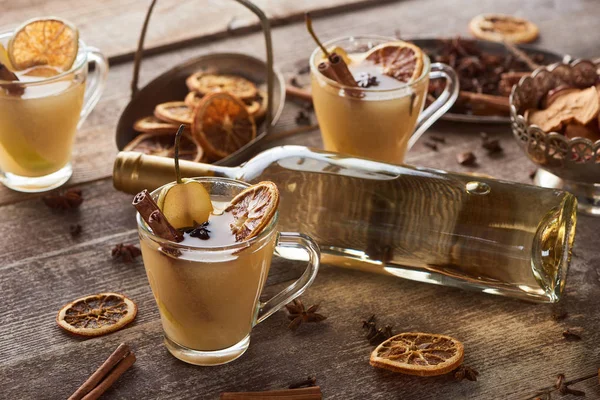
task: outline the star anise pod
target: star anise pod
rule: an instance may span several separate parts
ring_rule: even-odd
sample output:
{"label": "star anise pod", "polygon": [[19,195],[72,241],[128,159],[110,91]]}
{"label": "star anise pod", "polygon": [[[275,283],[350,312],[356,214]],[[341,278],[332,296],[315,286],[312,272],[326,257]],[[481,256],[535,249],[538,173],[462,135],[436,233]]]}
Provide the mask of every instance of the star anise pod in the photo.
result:
{"label": "star anise pod", "polygon": [[121,243],[114,246],[111,252],[112,258],[120,258],[123,262],[128,263],[132,262],[135,258],[141,255],[141,252],[139,248],[130,244],[126,245]]}
{"label": "star anise pod", "polygon": [[364,88],[368,88],[372,86],[378,86],[379,84],[377,77],[365,72],[361,72],[358,76],[356,81],[359,87]]}
{"label": "star anise pod", "polygon": [[454,377],[457,381],[461,381],[464,379],[466,379],[470,381],[477,381],[477,376],[480,374],[475,369],[469,366],[464,365],[460,365],[457,369],[453,371],[454,375]]}
{"label": "star anise pod", "polygon": [[209,235],[211,231],[207,229],[207,227],[209,223],[207,220],[205,223],[199,224],[195,223],[195,227],[187,230],[185,232],[189,234],[192,237],[198,238],[202,240],[206,240],[210,239],[210,235]]}
{"label": "star anise pod", "polygon": [[78,224],[74,225],[70,225],[70,226],[69,230],[72,237],[77,237],[81,234],[82,230],[82,226]]}
{"label": "star anise pod", "polygon": [[327,317],[323,315],[316,312],[320,305],[313,305],[306,309],[300,299],[294,299],[292,303],[290,303],[285,306],[289,314],[288,317],[291,321],[288,327],[294,331],[304,322],[320,322],[326,319]]}
{"label": "star anise pod", "polygon": [[366,338],[371,345],[378,345],[393,336],[394,336],[392,326],[387,325],[383,328],[377,328],[376,318],[374,314],[367,320],[363,320],[363,328],[367,330]]}
{"label": "star anise pod", "polygon": [[82,192],[80,189],[72,188],[61,193],[57,192],[41,197],[45,205],[52,209],[66,210],[78,208],[83,202]]}

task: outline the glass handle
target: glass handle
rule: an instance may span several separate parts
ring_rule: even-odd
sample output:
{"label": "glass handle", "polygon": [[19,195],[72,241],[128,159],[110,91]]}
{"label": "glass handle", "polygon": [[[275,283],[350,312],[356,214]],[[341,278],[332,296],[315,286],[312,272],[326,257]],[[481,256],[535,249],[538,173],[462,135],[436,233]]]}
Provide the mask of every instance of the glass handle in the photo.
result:
{"label": "glass handle", "polygon": [[105,88],[109,68],[107,58],[97,48],[87,47],[88,61],[93,61],[95,64],[95,69],[93,73],[88,75],[86,85],[86,89],[84,97],[83,107],[80,114],[80,119],[78,125],[79,129],[87,117],[97,104]]}
{"label": "glass handle", "polygon": [[441,95],[428,107],[422,111],[418,118],[414,132],[408,143],[408,150],[412,147],[429,127],[445,113],[446,113],[455,102],[458,97],[459,91],[459,81],[456,72],[448,65],[441,63],[432,63],[429,77],[431,79],[445,78],[446,82],[445,88]]}
{"label": "glass handle", "polygon": [[297,249],[308,255],[308,264],[306,269],[300,278],[273,297],[267,301],[259,303],[259,309],[256,324],[260,323],[282,307],[301,295],[312,283],[316,277],[319,268],[320,260],[320,251],[318,245],[308,236],[298,233],[281,232],[279,236],[276,248],[282,248],[282,251],[278,252],[281,257],[292,260],[305,260],[305,257],[298,257]]}

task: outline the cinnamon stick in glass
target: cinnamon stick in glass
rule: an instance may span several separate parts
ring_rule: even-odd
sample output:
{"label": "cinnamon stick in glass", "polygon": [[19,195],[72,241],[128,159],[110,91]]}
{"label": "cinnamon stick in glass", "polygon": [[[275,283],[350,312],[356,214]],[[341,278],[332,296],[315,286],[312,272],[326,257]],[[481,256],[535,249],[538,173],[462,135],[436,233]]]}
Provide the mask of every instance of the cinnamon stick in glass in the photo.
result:
{"label": "cinnamon stick in glass", "polygon": [[160,209],[147,190],[143,190],[134,197],[132,204],[137,210],[148,225],[152,230],[154,234],[164,239],[176,242],[181,242],[183,239],[183,235],[170,224]]}
{"label": "cinnamon stick in glass", "polygon": [[339,79],[334,70],[329,62],[330,61],[324,61],[320,63],[319,62],[318,68],[317,66],[319,72],[328,78],[341,83]]}
{"label": "cinnamon stick in glass", "polygon": [[335,74],[339,78],[336,80],[346,86],[358,87],[357,83],[343,58],[336,53],[331,53],[329,56],[329,62]]}

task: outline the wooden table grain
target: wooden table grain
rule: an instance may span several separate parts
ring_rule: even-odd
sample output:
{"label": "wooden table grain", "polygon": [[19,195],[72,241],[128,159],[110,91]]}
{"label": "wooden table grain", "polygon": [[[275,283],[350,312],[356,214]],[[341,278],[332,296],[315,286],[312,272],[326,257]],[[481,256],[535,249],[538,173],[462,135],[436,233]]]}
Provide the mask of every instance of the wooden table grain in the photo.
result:
{"label": "wooden table grain", "polygon": [[[86,202],[76,212],[58,212],[45,208],[38,195],[27,195],[0,188],[0,399],[66,399],[122,341],[131,344],[139,361],[102,397],[108,399],[217,399],[220,392],[276,389],[313,374],[327,399],[531,399],[548,390],[553,398],[565,398],[552,388],[560,372],[590,399],[600,398],[597,374],[600,361],[597,346],[600,337],[600,257],[600,219],[579,216],[575,248],[564,300],[555,307],[324,266],[312,288],[303,296],[307,303],[321,303],[327,322],[302,327],[296,332],[288,331],[286,315],[280,311],[253,330],[251,347],[242,358],[225,366],[209,368],[194,367],[174,359],[163,346],[161,326],[141,260],[128,265],[110,259],[110,249],[117,243],[138,243],[130,196],[114,191],[110,176],[116,149],[114,137],[117,119],[128,101],[132,69],[131,58],[148,1],[77,1],[69,0],[16,2],[0,0],[0,28],[10,28],[30,17],[48,13],[70,19],[81,27],[83,39],[107,53],[113,63],[105,95],[77,135],[74,159],[74,175],[68,185],[81,188]],[[288,78],[304,65],[314,46],[300,21],[305,10],[315,11],[315,28],[324,40],[360,32],[392,36],[399,31],[404,38],[466,34],[468,20],[481,12],[504,12],[529,18],[539,24],[541,36],[536,46],[579,57],[600,57],[600,8],[594,0],[468,1],[407,0],[403,1],[351,0],[256,0],[276,22],[273,32],[276,64]],[[264,46],[254,18],[233,2],[160,0],[149,30],[148,46],[151,50],[141,73],[142,85],[174,65],[196,55],[233,50],[262,56]],[[455,382],[450,377],[416,378],[373,369],[367,362],[372,347],[365,340],[360,321],[374,313],[397,331],[439,332],[455,336],[465,343],[465,362],[481,372],[477,382]],[[533,166],[518,148],[507,125],[473,125],[439,122],[427,134],[445,135],[448,143],[435,152],[419,142],[407,156],[410,164],[463,172],[485,173],[503,179],[528,183]],[[80,341],[62,332],[53,321],[59,308],[74,297],[102,291],[124,292],[138,303],[139,313],[132,326],[104,337]],[[300,274],[301,265],[276,262],[266,288],[267,295],[280,289]],[[489,158],[479,144],[482,130],[501,141],[505,155]],[[268,143],[322,146],[317,130]],[[276,132],[293,128],[299,105],[289,100]],[[476,168],[457,165],[455,154],[471,149],[481,161]],[[566,328],[582,334],[580,341],[567,342],[561,334]],[[70,224],[82,224],[84,232],[75,239],[69,234]],[[569,313],[559,322],[551,316],[554,311]]]}

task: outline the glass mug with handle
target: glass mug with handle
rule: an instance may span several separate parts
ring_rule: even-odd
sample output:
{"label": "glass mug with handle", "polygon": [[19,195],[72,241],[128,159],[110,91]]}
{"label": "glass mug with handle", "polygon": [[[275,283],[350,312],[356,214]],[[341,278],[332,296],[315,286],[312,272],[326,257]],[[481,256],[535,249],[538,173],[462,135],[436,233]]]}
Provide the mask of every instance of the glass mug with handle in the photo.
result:
{"label": "glass mug with handle", "polygon": [[[422,73],[409,83],[403,83],[391,77],[382,75],[380,84],[365,88],[355,88],[349,87],[327,77],[319,71],[318,65],[324,59],[322,50],[318,47],[312,54],[310,60],[312,93],[315,110],[321,131],[325,150],[348,154],[390,163],[401,164],[404,160],[405,154],[425,131],[452,106],[458,95],[458,79],[453,69],[445,64],[437,63],[431,64],[429,59],[423,52],[422,57],[423,64]],[[373,71],[369,62],[359,61],[369,50],[381,45],[392,45],[405,43],[396,39],[374,36],[355,36],[347,38],[332,40],[323,45],[328,49],[342,49],[349,60],[353,61],[349,69],[355,76]],[[429,79],[442,78],[446,80],[445,90],[433,103],[423,110],[428,88]],[[359,90],[360,96],[353,95]]]}
{"label": "glass mug with handle", "polygon": [[[316,243],[310,237],[297,233],[279,232],[277,228],[278,216],[277,211],[267,227],[254,238],[225,246],[217,240],[216,245],[206,244],[201,247],[194,245],[205,241],[191,243],[170,241],[154,235],[138,212],[137,219],[143,260],[147,275],[160,315],[167,349],[178,359],[196,365],[218,365],[232,361],[242,355],[249,346],[251,329],[304,292],[314,282],[319,266],[320,252]],[[307,268],[299,279],[266,302],[258,301],[266,281],[274,251],[284,259],[308,261]],[[216,210],[251,185],[243,182],[224,178],[208,178],[193,178],[202,184],[208,192]],[[220,229],[211,222],[210,230],[215,237],[219,235]],[[162,187],[150,194],[157,200]]]}
{"label": "glass mug with handle", "polygon": [[[77,130],[98,102],[104,89],[108,72],[108,60],[98,49],[86,45],[83,41],[79,39],[77,56],[70,70],[51,76],[28,76],[27,70],[15,72],[19,79],[18,82],[0,80],[0,181],[6,186],[16,191],[29,192],[43,192],[60,186],[66,182],[72,174],[71,159],[74,140]],[[13,32],[0,34],[0,44],[6,46]],[[88,73],[88,66],[91,61],[95,64],[94,72]],[[8,88],[20,87],[18,93]]]}

